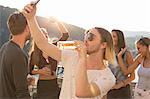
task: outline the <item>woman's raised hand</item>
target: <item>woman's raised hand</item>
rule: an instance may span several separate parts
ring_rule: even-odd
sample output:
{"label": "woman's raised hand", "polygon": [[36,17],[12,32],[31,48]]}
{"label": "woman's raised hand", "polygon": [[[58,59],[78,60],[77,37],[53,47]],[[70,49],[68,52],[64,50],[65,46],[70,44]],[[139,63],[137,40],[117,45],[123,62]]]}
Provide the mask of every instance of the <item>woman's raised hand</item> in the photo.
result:
{"label": "woman's raised hand", "polygon": [[122,47],[120,52],[119,52],[117,56],[119,57],[123,57],[122,56],[125,52],[127,49],[127,47],[123,48]]}

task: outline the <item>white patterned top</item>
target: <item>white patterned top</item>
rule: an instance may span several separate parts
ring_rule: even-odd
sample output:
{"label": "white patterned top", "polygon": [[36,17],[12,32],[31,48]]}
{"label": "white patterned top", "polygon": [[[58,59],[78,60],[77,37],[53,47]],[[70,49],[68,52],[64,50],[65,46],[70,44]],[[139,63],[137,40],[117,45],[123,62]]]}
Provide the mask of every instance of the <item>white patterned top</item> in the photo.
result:
{"label": "white patterned top", "polygon": [[74,50],[63,50],[62,53],[62,64],[64,67],[64,77],[62,85],[62,87],[59,99],[102,99],[103,96],[107,94],[107,93],[115,84],[116,79],[115,78],[110,69],[108,68],[107,68],[103,70],[87,70],[88,79],[90,83],[94,83],[93,82],[97,84],[97,85],[100,89],[101,93],[102,94],[96,97],[88,98],[79,98],[75,96],[75,74],[77,69],[76,69],[79,57],[78,59],[78,53]]}

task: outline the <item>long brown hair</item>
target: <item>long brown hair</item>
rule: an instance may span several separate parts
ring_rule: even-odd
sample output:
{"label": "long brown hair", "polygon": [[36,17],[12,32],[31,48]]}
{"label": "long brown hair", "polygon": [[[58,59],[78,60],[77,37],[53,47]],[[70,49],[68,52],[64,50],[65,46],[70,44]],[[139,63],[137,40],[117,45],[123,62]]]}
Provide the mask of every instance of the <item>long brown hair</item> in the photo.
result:
{"label": "long brown hair", "polygon": [[99,32],[101,36],[102,42],[106,42],[107,44],[107,46],[105,50],[104,59],[108,61],[108,63],[109,63],[113,64],[114,62],[114,57],[115,59],[114,53],[114,49],[112,37],[110,32],[103,28],[95,27],[95,29]]}
{"label": "long brown hair", "polygon": [[[30,63],[31,61],[31,64],[39,66],[42,65],[44,65],[43,62],[40,62],[45,60],[45,59],[42,54],[43,52],[39,49],[33,39],[32,44],[33,46],[32,47],[30,61],[31,59]],[[48,33],[47,32],[45,28],[40,28],[43,33],[44,33],[46,34],[44,34],[47,39],[48,37],[46,33]]]}
{"label": "long brown hair", "polygon": [[35,43],[34,43],[32,48],[30,60],[31,60],[30,63],[31,64],[39,66],[41,65],[40,62],[43,57],[42,52],[37,46]]}
{"label": "long brown hair", "polygon": [[121,48],[125,48],[126,47],[124,35],[122,31],[121,30],[113,29],[112,32],[115,32],[117,35],[118,41],[118,45],[117,45],[119,49],[120,52],[121,50]]}

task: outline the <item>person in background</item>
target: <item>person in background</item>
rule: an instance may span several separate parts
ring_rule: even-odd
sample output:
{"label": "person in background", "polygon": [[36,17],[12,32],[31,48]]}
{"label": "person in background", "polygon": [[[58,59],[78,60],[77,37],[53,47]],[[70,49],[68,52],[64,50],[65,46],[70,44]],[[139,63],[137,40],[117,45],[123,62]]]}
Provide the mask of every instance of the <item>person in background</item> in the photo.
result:
{"label": "person in background", "polygon": [[[34,8],[31,4],[29,4],[24,7],[23,12],[26,17],[28,21],[28,24],[30,24],[30,29],[32,33],[32,35],[38,47],[43,51],[49,56],[57,60],[57,61],[61,61],[63,66],[64,66],[64,77],[60,94],[59,99],[78,99],[78,97],[86,97],[90,98],[92,97],[100,99],[110,90],[115,83],[115,78],[111,71],[106,65],[103,61],[103,59],[109,60],[107,61],[109,62],[113,62],[114,55],[113,53],[113,49],[112,38],[109,32],[106,30],[102,28],[92,28],[85,36],[86,39],[88,43],[85,44],[91,52],[91,51],[96,54],[93,54],[87,53],[93,56],[95,60],[92,62],[88,60],[90,63],[94,63],[92,64],[88,64],[96,67],[91,68],[96,71],[97,69],[97,73],[94,73],[101,75],[100,78],[92,83],[90,83],[90,88],[92,89],[88,89],[88,96],[86,95],[87,91],[83,89],[81,90],[84,90],[85,94],[82,96],[78,93],[75,92],[80,90],[76,90],[76,80],[75,78],[77,70],[79,59],[78,53],[77,50],[62,50],[52,44],[48,43],[39,27],[35,18],[36,9],[36,5]],[[95,61],[100,58],[100,62]],[[104,73],[108,74],[107,77]],[[103,53],[107,53],[109,55],[107,55]],[[99,74],[98,71],[101,71]],[[87,87],[89,88],[89,84]],[[101,81],[99,80],[104,79]],[[76,41],[75,45],[77,43]],[[100,37],[103,36],[105,37]],[[105,55],[104,57],[102,56]],[[91,39],[91,43],[90,41]],[[93,43],[92,41],[93,39]]]}
{"label": "person in background", "polygon": [[[131,92],[130,85],[131,81],[135,79],[135,76],[134,71],[129,74],[121,68],[122,66],[127,67],[129,67],[133,62],[133,57],[131,53],[127,48],[125,42],[125,40],[123,32],[121,30],[117,30],[116,29],[112,30],[112,34],[114,45],[116,59],[115,57],[115,63],[113,67],[113,65],[109,65],[110,68],[115,76],[117,81],[116,80],[116,84],[112,89],[112,90],[108,92],[107,97],[107,99],[131,99]],[[124,53],[122,53],[122,49],[126,49]]]}
{"label": "person in background", "polygon": [[27,21],[23,14],[20,12],[16,12],[9,16],[7,23],[9,30],[11,34],[12,38],[1,47],[0,52],[0,99],[30,99],[30,95],[29,95],[27,82],[28,68],[28,61],[27,56],[23,50],[24,44],[25,46],[26,41],[30,39],[30,31],[28,26]]}
{"label": "person in background", "polygon": [[[58,86],[56,77],[56,73],[55,73],[57,65],[57,61],[50,57],[44,52],[43,52],[39,49],[35,43],[34,44],[34,48],[31,54],[30,61],[30,70],[31,74],[39,74],[40,76],[37,86],[37,98],[40,99],[59,99],[60,88]],[[58,21],[55,21],[58,26],[59,29],[62,35],[60,39],[56,42],[52,43],[55,45],[56,45],[58,41],[63,41],[67,40],[69,36],[68,31],[62,23]],[[41,29],[42,31],[45,36],[45,37],[48,41],[50,39],[46,30],[42,28]],[[34,70],[34,67],[35,65],[38,66],[39,69],[38,70]],[[49,51],[51,51],[50,49]]]}
{"label": "person in background", "polygon": [[[139,78],[136,86],[134,92],[135,92],[134,95],[134,99],[150,99],[150,84],[149,86],[150,80],[150,53],[149,49],[150,43],[150,39],[147,37],[143,37],[137,41],[136,44],[136,45],[138,52],[139,56],[138,54],[133,64],[127,68],[128,67],[122,66],[122,69],[124,69],[124,71],[128,74],[132,72],[139,66],[138,73]],[[122,52],[123,53],[125,49],[123,49]]]}

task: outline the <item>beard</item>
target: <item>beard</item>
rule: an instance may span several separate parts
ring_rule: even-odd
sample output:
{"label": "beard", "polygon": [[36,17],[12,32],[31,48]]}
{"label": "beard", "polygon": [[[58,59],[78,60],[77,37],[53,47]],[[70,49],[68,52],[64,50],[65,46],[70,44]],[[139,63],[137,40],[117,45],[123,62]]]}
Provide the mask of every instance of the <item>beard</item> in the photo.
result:
{"label": "beard", "polygon": [[100,47],[98,46],[92,49],[87,49],[87,54],[89,55],[95,53],[97,53],[100,49]]}

